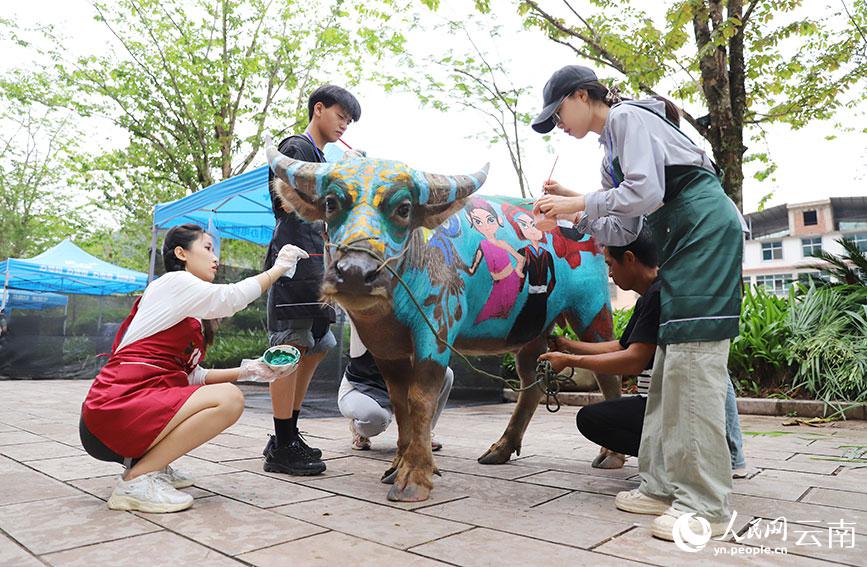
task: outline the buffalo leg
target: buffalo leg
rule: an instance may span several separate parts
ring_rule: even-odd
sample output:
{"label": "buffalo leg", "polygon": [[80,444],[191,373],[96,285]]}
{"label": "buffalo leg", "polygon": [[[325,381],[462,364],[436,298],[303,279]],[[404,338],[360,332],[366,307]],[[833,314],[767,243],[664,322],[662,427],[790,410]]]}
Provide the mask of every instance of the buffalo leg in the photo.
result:
{"label": "buffalo leg", "polygon": [[[542,389],[537,386],[519,392],[517,403],[509,422],[501,438],[492,445],[477,461],[482,464],[501,464],[509,461],[513,452],[519,455],[523,436],[526,429],[543,395]],[[516,367],[521,381],[521,385],[525,388],[535,380],[535,373],[538,357],[547,350],[545,337],[540,337],[524,345],[516,355]]]}
{"label": "buffalo leg", "polygon": [[445,367],[430,360],[425,360],[415,364],[411,382],[408,391],[408,419],[410,423],[408,444],[403,451],[397,467],[397,474],[388,495],[388,500],[395,501],[414,502],[427,500],[433,487],[432,478],[436,470],[433,459],[430,436],[432,418],[445,375]]}
{"label": "buffalo leg", "polygon": [[411,423],[409,419],[409,407],[408,396],[410,380],[413,372],[412,365],[409,360],[384,360],[374,359],[385,380],[398,429],[397,451],[391,464],[382,476],[381,481],[388,483],[393,482],[394,474],[398,467],[410,440]]}

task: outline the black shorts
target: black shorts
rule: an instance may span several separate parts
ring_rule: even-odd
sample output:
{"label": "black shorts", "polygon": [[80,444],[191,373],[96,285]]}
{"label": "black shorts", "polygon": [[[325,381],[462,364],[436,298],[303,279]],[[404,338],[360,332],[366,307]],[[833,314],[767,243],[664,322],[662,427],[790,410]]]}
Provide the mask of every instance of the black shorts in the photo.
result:
{"label": "black shorts", "polygon": [[130,466],[139,459],[128,459],[115,452],[107,446],[92,433],[87,427],[83,419],[80,417],[79,428],[80,441],[85,451],[91,456],[98,460],[109,462],[115,462],[126,466]]}

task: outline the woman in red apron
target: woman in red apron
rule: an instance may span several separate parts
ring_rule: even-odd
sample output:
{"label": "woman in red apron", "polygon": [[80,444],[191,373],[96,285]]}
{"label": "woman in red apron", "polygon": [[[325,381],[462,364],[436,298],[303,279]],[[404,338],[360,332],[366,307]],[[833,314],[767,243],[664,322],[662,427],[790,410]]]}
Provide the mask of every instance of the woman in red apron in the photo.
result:
{"label": "woman in red apron", "polygon": [[239,368],[205,370],[197,365],[214,339],[215,319],[231,316],[257,298],[281,276],[293,277],[297,261],[308,254],[293,245],[284,246],[272,269],[234,284],[212,284],[218,265],[211,237],[200,226],[188,224],[172,228],[166,236],[162,250],[166,274],[149,285],[119,329],[108,362],[95,379],[82,407],[80,426],[81,441],[86,451],[97,459],[120,462],[128,466],[108,502],[109,508],[157,513],[179,511],[192,506],[192,497],[176,489],[192,485],[192,478],[168,466],[174,460],[211,439],[237,421],[243,411],[244,401],[241,391],[231,383],[237,380],[273,381],[282,375],[257,360],[244,360]]}

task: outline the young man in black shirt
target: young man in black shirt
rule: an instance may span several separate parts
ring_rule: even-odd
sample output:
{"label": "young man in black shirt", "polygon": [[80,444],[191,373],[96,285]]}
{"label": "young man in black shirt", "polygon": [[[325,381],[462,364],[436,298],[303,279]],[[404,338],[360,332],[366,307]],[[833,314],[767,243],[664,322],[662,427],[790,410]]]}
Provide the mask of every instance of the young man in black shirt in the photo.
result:
{"label": "young man in black shirt", "polygon": [[[270,346],[288,344],[297,347],[303,355],[295,374],[270,383],[270,391],[274,415],[275,435],[270,438],[263,453],[265,457],[264,470],[304,476],[319,474],[326,469],[319,449],[309,447],[298,432],[298,415],[311,378],[328,350],[337,345],[329,325],[335,321],[334,307],[320,301],[320,287],[323,275],[324,224],[320,222],[307,223],[292,210],[285,207],[275,192],[273,175],[269,170],[269,186],[276,223],[265,263],[265,269],[270,267],[282,246],[289,243],[302,247],[311,257],[299,263],[293,279],[280,278],[269,291],[267,305]],[[285,138],[278,146],[279,151],[289,157],[308,162],[320,163],[325,161],[323,149],[326,144],[338,141],[348,126],[360,118],[361,110],[357,99],[343,88],[332,85],[318,87],[310,96],[308,103],[309,124],[305,132]]]}
{"label": "young man in black shirt", "polygon": [[[636,291],[640,295],[628,324],[619,340],[600,343],[574,341],[560,337],[552,340],[552,352],[542,355],[539,360],[550,360],[554,370],[559,371],[568,366],[586,369],[602,373],[638,376],[638,395],[603,401],[583,408],[577,413],[576,422],[579,430],[585,437],[601,446],[602,450],[592,464],[597,468],[621,468],[624,463],[624,455],[638,455],[650,379],[649,371],[653,365],[660,319],[660,282],[657,276],[658,269],[656,248],[647,231],[642,230],[634,243],[620,247],[610,246],[605,248],[605,260],[609,267],[609,274],[616,285],[622,289]],[[740,477],[746,468],[742,447],[742,440],[733,387],[729,379],[727,399],[726,430],[734,477]]]}

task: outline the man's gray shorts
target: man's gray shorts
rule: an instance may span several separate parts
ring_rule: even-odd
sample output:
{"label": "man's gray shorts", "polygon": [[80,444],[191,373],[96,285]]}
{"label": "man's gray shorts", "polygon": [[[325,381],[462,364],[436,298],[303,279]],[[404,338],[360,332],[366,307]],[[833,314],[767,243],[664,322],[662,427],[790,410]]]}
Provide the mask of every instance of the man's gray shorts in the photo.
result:
{"label": "man's gray shorts", "polygon": [[337,342],[330,328],[330,322],[326,319],[293,319],[274,321],[269,336],[269,346],[286,345],[292,345],[302,350],[302,354],[308,353],[313,354],[325,352],[336,346]]}

